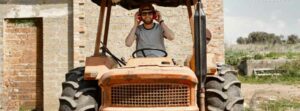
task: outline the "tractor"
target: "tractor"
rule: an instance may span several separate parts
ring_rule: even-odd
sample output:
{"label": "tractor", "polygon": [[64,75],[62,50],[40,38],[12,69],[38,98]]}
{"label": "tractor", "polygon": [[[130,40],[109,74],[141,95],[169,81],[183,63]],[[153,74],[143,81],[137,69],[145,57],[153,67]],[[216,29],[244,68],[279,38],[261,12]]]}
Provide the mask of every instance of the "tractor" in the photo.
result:
{"label": "tractor", "polygon": [[[59,109],[61,111],[142,111],[232,111],[239,111],[243,110],[243,104],[244,100],[241,93],[241,84],[236,75],[237,73],[228,66],[223,64],[214,64],[209,61],[210,56],[206,52],[206,17],[201,0],[91,0],[95,3],[100,6],[100,13],[98,23],[98,30],[95,44],[94,55],[86,58],[85,67],[80,67],[70,70],[65,77],[66,81],[62,83],[63,90],[59,100],[60,104]],[[107,47],[109,23],[110,21],[111,7],[118,5],[128,10],[137,9],[142,3],[149,3],[165,7],[177,7],[181,5],[186,6],[193,39],[193,54],[184,66],[176,65],[173,59],[167,56],[167,52],[157,49],[146,48],[134,51],[131,58],[126,61],[115,56]],[[165,55],[162,57],[136,57],[136,53],[145,51],[146,50],[155,50],[162,51]],[[105,18],[106,16],[105,27],[103,27]],[[103,39],[101,37],[103,31],[104,33]],[[195,7],[193,12],[191,6]]]}

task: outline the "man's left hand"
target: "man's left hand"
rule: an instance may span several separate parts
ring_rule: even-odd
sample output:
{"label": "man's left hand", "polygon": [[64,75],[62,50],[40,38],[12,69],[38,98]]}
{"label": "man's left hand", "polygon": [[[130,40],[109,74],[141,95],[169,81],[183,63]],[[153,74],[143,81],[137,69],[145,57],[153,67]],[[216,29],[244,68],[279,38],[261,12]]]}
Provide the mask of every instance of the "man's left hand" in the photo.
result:
{"label": "man's left hand", "polygon": [[154,19],[158,22],[160,22],[162,20],[162,16],[160,12],[158,11],[156,11],[156,16],[158,17]]}

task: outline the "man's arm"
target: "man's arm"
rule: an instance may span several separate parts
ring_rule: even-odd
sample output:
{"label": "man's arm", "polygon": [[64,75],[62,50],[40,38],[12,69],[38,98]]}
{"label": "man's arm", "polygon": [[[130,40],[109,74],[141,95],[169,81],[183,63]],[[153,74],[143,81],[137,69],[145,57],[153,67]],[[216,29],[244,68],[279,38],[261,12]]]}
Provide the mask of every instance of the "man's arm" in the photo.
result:
{"label": "man's arm", "polygon": [[156,13],[158,17],[156,20],[158,21],[156,22],[159,22],[164,32],[164,36],[169,40],[173,40],[175,37],[175,36],[172,30],[170,30],[166,24],[162,21],[162,16],[160,12],[158,10]]}
{"label": "man's arm", "polygon": [[175,35],[174,34],[172,30],[170,30],[164,22],[160,22],[162,23],[160,24],[162,27],[164,31],[164,36],[169,40],[173,40]]}
{"label": "man's arm", "polygon": [[141,21],[138,20],[138,12],[135,13],[134,21],[134,25],[130,32],[126,38],[125,43],[127,47],[133,46],[132,45],[134,41],[135,41],[137,37],[136,37],[135,33],[137,29],[137,27],[140,23]]}
{"label": "man's arm", "polygon": [[132,45],[133,43],[136,39],[137,38],[135,34],[137,28],[138,27],[134,25],[126,39],[125,43],[127,47],[133,46]]}

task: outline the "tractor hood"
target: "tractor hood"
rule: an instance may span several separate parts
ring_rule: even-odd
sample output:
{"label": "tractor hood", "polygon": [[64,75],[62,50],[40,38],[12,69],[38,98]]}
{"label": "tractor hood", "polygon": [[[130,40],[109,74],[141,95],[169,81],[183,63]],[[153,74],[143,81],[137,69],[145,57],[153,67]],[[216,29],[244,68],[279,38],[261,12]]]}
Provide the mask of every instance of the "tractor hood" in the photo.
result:
{"label": "tractor hood", "polygon": [[[178,7],[180,5],[184,5],[186,4],[186,0],[111,0],[113,5],[119,5],[124,8],[128,10],[130,10],[134,9],[139,8],[140,5],[146,3],[150,3],[155,4],[159,6],[168,7]],[[97,3],[95,4],[100,5],[101,1],[102,0],[92,0],[92,2]],[[197,0],[190,0],[190,4],[192,5],[196,3]]]}
{"label": "tractor hood", "polygon": [[102,86],[110,86],[114,84],[127,83],[145,83],[149,82],[162,83],[166,82],[171,83],[175,83],[192,84],[194,85],[198,83],[198,81],[193,71],[186,67],[175,66],[171,67],[150,66],[146,66],[144,67],[133,67],[131,68],[129,67],[114,69],[109,72],[104,74],[103,76],[99,78],[99,85]]}

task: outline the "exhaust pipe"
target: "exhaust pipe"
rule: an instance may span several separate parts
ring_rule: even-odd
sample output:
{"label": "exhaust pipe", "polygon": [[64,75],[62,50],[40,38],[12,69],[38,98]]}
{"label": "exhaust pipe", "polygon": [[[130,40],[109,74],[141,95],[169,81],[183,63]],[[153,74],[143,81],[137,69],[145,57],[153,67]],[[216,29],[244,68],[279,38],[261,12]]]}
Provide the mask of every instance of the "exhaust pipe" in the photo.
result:
{"label": "exhaust pipe", "polygon": [[195,73],[197,77],[197,78],[200,82],[201,83],[197,85],[197,103],[200,110],[201,111],[205,111],[205,83],[207,71],[207,66],[206,47],[206,16],[203,9],[201,0],[199,0],[197,4],[194,16],[194,35],[195,33],[194,42],[195,61]]}

